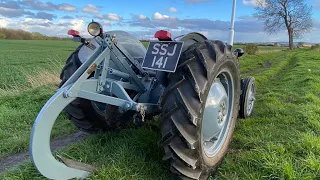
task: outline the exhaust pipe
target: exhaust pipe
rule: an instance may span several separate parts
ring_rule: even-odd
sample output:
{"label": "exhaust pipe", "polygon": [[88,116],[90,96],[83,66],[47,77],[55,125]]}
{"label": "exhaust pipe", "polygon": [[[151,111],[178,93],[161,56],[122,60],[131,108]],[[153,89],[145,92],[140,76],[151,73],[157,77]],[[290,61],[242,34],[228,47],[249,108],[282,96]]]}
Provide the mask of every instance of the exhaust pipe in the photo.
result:
{"label": "exhaust pipe", "polygon": [[229,37],[229,45],[233,46],[234,40],[234,26],[235,20],[236,4],[236,0],[233,0],[232,16],[231,17],[231,25]]}

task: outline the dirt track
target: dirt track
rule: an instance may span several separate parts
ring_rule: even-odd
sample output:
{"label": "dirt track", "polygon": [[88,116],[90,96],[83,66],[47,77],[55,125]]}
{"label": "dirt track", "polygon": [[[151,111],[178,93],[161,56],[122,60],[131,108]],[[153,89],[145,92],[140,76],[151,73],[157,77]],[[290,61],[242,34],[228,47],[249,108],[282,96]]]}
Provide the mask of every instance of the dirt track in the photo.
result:
{"label": "dirt track", "polygon": [[[89,134],[80,131],[73,134],[65,136],[60,137],[52,141],[51,142],[51,149],[52,151],[56,151],[64,148],[73,143],[81,141],[85,139]],[[10,156],[4,157],[0,157],[0,173],[4,172],[4,171],[19,165],[24,162],[24,161],[29,159],[29,152],[24,152],[22,153],[14,154]]]}
{"label": "dirt track", "polygon": [[[260,68],[253,70],[249,72],[244,73],[241,75],[246,76],[247,76],[247,75],[255,73],[259,73],[266,70],[270,68],[272,64],[271,64],[270,60],[272,60],[272,59],[268,59],[264,61],[264,64],[262,68]],[[288,53],[284,53],[279,56],[274,58],[273,59],[280,59],[286,56],[287,54]]]}

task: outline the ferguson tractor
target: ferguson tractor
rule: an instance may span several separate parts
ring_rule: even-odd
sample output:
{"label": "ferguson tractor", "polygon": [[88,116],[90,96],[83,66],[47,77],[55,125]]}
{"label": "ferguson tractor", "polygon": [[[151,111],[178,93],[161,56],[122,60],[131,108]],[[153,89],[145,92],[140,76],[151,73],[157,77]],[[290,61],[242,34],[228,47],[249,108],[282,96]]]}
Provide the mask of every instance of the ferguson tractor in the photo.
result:
{"label": "ferguson tractor", "polygon": [[51,179],[62,179],[85,178],[90,174],[90,170],[84,166],[70,166],[64,160],[59,161],[53,156],[50,147],[50,136],[53,125],[60,112],[65,111],[69,120],[80,129],[91,133],[117,129],[129,121],[140,124],[154,116],[158,115],[161,122],[160,126],[162,137],[158,143],[165,153],[164,160],[170,162],[170,170],[181,178],[186,179],[207,179],[222,161],[227,151],[232,138],[237,118],[247,118],[252,114],[255,97],[255,81],[253,77],[241,78],[238,60],[244,53],[241,49],[232,50],[233,25],[231,29],[231,40],[229,45],[219,40],[209,40],[200,33],[191,33],[172,39],[170,32],[162,30],[155,32],[156,41],[151,41],[146,49],[140,41],[125,31],[112,31],[104,32],[100,23],[92,21],[88,26],[88,33],[94,37],[88,40],[80,36],[77,31],[71,30],[67,33],[73,36],[74,41],[80,42],[80,46],[69,56],[61,73],[61,83],[58,90],[47,102],[38,115],[34,124],[31,135],[30,149],[32,162],[40,173],[44,176]]}

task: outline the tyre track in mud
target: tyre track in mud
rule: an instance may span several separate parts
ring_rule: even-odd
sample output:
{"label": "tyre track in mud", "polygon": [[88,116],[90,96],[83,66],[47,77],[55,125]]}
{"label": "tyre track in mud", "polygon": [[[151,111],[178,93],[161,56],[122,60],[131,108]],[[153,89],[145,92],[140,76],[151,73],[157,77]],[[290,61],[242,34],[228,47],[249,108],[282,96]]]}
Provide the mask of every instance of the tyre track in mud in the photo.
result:
{"label": "tyre track in mud", "polygon": [[[57,138],[53,140],[51,140],[50,147],[51,147],[51,151],[55,151],[60,150],[67,147],[68,146],[73,143],[79,142],[83,140],[87,137],[89,136],[89,134],[81,131],[65,136],[62,136]],[[15,167],[30,159],[30,155],[28,150],[27,152],[25,152],[14,154],[4,157],[0,157],[0,173],[2,173]]]}
{"label": "tyre track in mud", "polygon": [[268,59],[264,61],[264,66],[261,68],[260,68],[253,70],[247,72],[242,74],[242,76],[248,76],[248,75],[262,72],[270,68],[271,68],[272,63],[269,61],[276,59],[280,59],[287,56],[287,55],[286,51],[285,53],[283,53],[280,55],[274,58]]}

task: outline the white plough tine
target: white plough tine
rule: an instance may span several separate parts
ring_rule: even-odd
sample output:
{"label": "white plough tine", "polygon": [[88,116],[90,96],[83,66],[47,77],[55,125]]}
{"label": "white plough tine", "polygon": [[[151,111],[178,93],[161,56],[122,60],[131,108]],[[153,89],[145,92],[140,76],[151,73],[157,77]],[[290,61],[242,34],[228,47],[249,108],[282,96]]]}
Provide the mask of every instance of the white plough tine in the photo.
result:
{"label": "white plough tine", "polygon": [[32,131],[30,138],[30,144],[29,148],[31,155],[31,159],[33,163],[39,172],[44,176],[50,179],[57,179],[62,180],[76,178],[86,178],[90,172],[77,169],[69,167],[62,163],[58,161],[53,157],[50,147],[50,135],[54,124],[60,112],[69,104],[76,98],[70,97],[67,98],[63,97],[64,92],[71,86],[69,85],[58,90],[47,102],[43,107],[37,117],[33,126]]}

